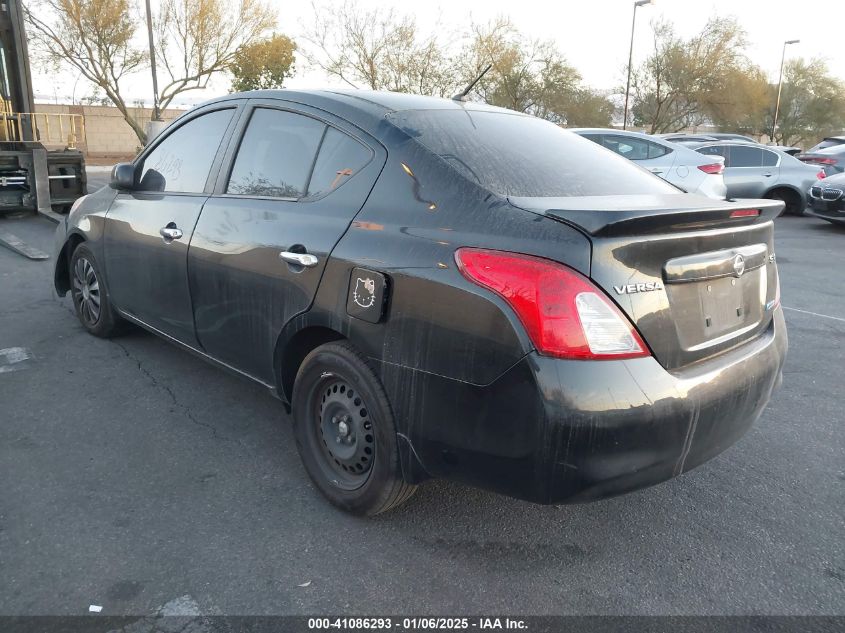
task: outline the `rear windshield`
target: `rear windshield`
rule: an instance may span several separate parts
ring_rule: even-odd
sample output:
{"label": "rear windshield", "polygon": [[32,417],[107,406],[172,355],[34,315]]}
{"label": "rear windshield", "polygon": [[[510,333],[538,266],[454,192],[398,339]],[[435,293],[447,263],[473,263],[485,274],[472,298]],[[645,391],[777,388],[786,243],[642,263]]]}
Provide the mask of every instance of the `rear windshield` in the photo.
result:
{"label": "rear windshield", "polygon": [[392,123],[449,163],[458,171],[486,189],[504,196],[537,197],[622,195],[679,193],[677,189],[626,159],[588,140],[541,119],[507,113],[464,110],[413,110],[393,113],[387,116]]}

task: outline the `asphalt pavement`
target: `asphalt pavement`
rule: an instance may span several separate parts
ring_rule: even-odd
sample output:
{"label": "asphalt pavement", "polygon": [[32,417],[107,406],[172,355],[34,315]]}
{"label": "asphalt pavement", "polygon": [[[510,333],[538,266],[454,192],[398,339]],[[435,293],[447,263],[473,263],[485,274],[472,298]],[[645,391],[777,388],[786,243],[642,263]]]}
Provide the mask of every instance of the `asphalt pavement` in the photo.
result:
{"label": "asphalt pavement", "polygon": [[[87,336],[74,316],[69,298],[57,299],[51,288],[52,262],[31,262],[0,247],[0,350],[19,349],[0,361],[0,614],[85,614],[93,603],[105,614],[151,614],[168,605],[203,614],[490,614],[845,614],[845,281],[845,231],[813,217],[786,217],[776,220],[776,246],[791,346],[783,384],[752,431],[728,452],[678,479],[619,498],[578,506],[539,506],[446,482],[426,483],[405,507],[372,519],[352,518],[321,499],[299,463],[285,409],[261,388],[221,371],[140,330],[113,341]],[[0,225],[45,251],[51,249],[54,227],[49,221],[31,217],[0,220]]]}

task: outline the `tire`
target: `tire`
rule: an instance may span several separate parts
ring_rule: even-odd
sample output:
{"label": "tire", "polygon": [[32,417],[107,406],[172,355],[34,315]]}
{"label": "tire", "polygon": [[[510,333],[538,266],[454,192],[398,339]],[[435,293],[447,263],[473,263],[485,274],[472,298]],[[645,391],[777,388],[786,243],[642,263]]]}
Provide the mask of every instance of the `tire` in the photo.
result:
{"label": "tire", "polygon": [[785,203],[785,207],[781,214],[796,215],[803,215],[803,210],[800,206],[801,202],[800,196],[795,192],[779,189],[767,193],[764,198],[782,201]]}
{"label": "tire", "polygon": [[303,361],[297,373],[292,394],[292,410],[297,448],[308,475],[323,495],[336,506],[352,514],[372,516],[394,508],[407,500],[416,491],[416,486],[406,483],[402,477],[395,426],[391,407],[381,383],[362,355],[347,341],[327,343],[313,350]]}
{"label": "tire", "polygon": [[76,314],[81,324],[89,333],[102,338],[108,338],[118,335],[125,330],[126,322],[117,315],[111,303],[101,270],[91,249],[83,242],[78,245],[72,254],[69,269],[71,295]]}

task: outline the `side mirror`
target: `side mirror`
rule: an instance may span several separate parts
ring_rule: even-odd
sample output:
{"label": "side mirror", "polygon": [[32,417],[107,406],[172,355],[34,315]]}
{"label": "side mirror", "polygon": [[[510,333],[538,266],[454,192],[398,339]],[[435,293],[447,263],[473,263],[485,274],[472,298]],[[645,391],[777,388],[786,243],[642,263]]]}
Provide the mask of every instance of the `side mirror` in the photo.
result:
{"label": "side mirror", "polygon": [[130,163],[118,163],[113,168],[111,174],[111,187],[118,190],[131,190],[135,188],[135,166]]}

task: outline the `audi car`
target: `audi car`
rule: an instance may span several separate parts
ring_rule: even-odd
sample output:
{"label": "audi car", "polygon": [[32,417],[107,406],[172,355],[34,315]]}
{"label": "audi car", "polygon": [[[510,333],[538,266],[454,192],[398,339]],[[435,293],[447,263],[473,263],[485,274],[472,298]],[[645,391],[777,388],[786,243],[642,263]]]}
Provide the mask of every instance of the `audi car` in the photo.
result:
{"label": "audi car", "polygon": [[683,192],[606,148],[540,119],[488,105],[382,92],[263,91],[225,96],[195,108],[172,123],[131,162],[115,165],[109,185],[79,200],[57,230],[54,284],[59,295],[70,294],[81,327],[97,337],[111,337],[137,325],[214,364],[265,386],[291,414],[293,439],[312,482],[332,503],[354,514],[374,515],[402,503],[428,478],[447,478],[541,504],[586,501],[632,491],[687,472],[732,446],[761,414],[781,377],[787,346],[773,239],[773,220],[784,204],[771,200],[722,201]]}
{"label": "audi car", "polygon": [[832,223],[845,226],[845,174],[837,174],[821,180],[811,187],[809,191],[810,204],[809,213]]}

